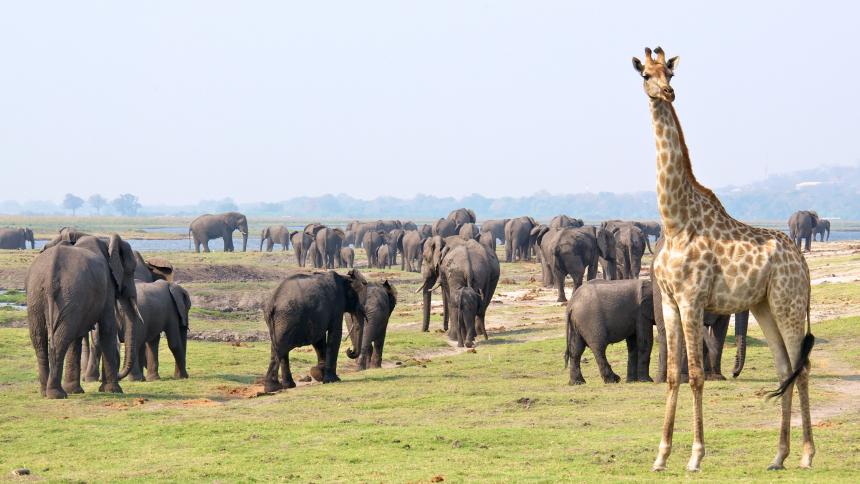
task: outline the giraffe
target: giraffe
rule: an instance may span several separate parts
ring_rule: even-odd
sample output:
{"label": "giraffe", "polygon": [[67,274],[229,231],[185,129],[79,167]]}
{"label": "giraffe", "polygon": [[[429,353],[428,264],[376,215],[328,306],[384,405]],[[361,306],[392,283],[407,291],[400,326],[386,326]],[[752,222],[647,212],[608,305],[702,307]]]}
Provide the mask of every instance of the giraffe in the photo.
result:
{"label": "giraffe", "polygon": [[800,467],[810,467],[815,452],[812,434],[808,391],[809,357],[814,342],[809,315],[810,285],[809,269],[800,251],[784,233],[745,225],[730,217],[714,193],[699,183],[693,174],[688,151],[673,103],[675,94],[670,81],[679,62],[678,56],[667,60],[663,50],[658,47],[653,51],[646,49],[645,63],[634,57],[633,65],[643,79],[645,92],[649,98],[657,151],[657,184],[658,206],[664,229],[664,247],[654,262],[655,277],[664,296],[662,306],[665,321],[668,352],[668,388],[662,437],[653,471],[664,470],[671,450],[680,374],[678,359],[681,344],[685,344],[689,360],[689,377],[694,403],[694,440],[687,470],[698,471],[704,452],[702,404],[704,379],[702,351],[703,310],[726,315],[750,308],[766,336],[781,383],[771,397],[781,396],[781,426],[777,453],[769,469],[781,469],[788,454],[792,395],[796,382],[801,407],[803,434],[803,449]]}

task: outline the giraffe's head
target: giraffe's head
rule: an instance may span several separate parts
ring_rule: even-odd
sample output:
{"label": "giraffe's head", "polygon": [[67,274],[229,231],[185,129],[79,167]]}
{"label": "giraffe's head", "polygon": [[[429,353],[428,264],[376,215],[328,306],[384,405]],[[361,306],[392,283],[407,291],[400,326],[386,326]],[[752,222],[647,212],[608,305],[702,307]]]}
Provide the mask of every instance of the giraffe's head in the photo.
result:
{"label": "giraffe's head", "polygon": [[654,52],[657,56],[655,60],[652,56],[652,52],[650,48],[645,48],[645,61],[644,65],[637,57],[633,57],[633,66],[642,77],[644,82],[644,89],[647,95],[652,99],[660,99],[670,103],[674,101],[675,97],[674,90],[670,85],[670,81],[674,74],[673,73],[679,62],[679,57],[674,57],[670,59],[666,60],[664,52],[661,47],[657,47]]}

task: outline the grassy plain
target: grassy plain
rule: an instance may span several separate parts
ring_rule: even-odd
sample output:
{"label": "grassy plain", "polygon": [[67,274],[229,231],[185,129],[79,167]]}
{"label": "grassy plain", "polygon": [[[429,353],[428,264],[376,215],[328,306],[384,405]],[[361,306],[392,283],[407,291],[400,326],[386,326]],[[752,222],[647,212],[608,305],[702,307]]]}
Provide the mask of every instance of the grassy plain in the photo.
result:
{"label": "grassy plain", "polygon": [[[261,395],[257,381],[265,369],[269,349],[259,308],[285,268],[294,265],[291,253],[158,253],[177,265],[177,277],[193,296],[191,326],[195,340],[189,341],[189,380],[173,380],[168,352],[163,352],[161,382],[122,382],[125,395],[98,394],[96,383],[84,383],[86,394],[55,402],[38,397],[35,359],[23,321],[26,312],[12,308],[0,309],[0,479],[25,466],[37,478],[78,481],[163,480],[342,482],[606,481],[705,480],[856,481],[860,467],[860,305],[860,283],[844,275],[860,271],[860,249],[844,243],[818,244],[809,259],[817,283],[813,291],[814,334],[812,393],[817,451],[814,470],[799,470],[800,428],[794,429],[787,472],[764,471],[776,450],[779,407],[760,396],[777,385],[772,360],[758,326],[752,326],[747,365],[739,380],[706,383],[705,400],[707,451],[702,473],[691,475],[683,470],[690,451],[691,397],[686,387],[681,392],[674,452],[668,473],[650,473],[661,431],[665,386],[653,384],[603,385],[589,351],[583,369],[588,384],[571,388],[563,362],[564,341],[563,306],[555,302],[554,291],[540,287],[540,268],[534,263],[503,264],[501,281],[488,317],[490,339],[469,353],[450,347],[440,330],[440,308],[435,306],[430,333],[420,333],[419,275],[392,270],[365,270],[370,280],[390,279],[399,289],[400,300],[388,330],[383,369],[358,372],[344,355],[339,362],[340,384],[307,383],[273,395]],[[0,251],[0,289],[21,289],[32,252]],[[291,353],[294,375],[305,376],[314,354],[309,347]],[[627,354],[623,345],[613,345],[608,359],[621,374]],[[724,365],[729,368],[733,342],[730,335]],[[359,250],[358,265],[366,261]]]}

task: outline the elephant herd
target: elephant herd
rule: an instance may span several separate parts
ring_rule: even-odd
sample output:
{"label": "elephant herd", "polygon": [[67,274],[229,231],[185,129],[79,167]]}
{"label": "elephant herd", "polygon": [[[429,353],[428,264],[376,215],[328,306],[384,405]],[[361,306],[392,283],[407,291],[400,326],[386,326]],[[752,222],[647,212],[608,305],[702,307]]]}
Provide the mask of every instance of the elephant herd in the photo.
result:
{"label": "elephant herd", "polygon": [[[392,267],[400,257],[401,270],[421,273],[422,331],[429,331],[432,293],[440,288],[443,310],[442,327],[458,346],[472,347],[479,336],[487,340],[486,315],[500,278],[500,264],[495,245],[501,242],[507,262],[538,260],[544,286],[557,288],[557,300],[567,303],[565,364],[570,366],[570,384],[585,383],[579,366],[585,347],[591,348],[604,382],[620,382],[605,357],[607,345],[625,340],[628,350],[627,381],[652,381],[649,371],[655,325],[659,352],[657,382],[666,379],[666,345],[659,291],[653,281],[639,278],[644,250],[659,252],[660,242],[652,249],[649,237],[661,238],[659,223],[609,220],[597,226],[586,226],[582,220],[561,214],[545,225],[528,216],[477,223],[474,211],[460,208],[429,225],[387,220],[348,223],[343,229],[314,222],[294,232],[282,225],[263,228],[259,250],[271,251],[278,243],[285,252],[292,246],[299,266],[304,267],[309,258],[313,267],[327,271],[289,270],[265,303],[263,312],[273,346],[263,385],[268,392],[296,386],[289,364],[289,352],[299,346],[313,345],[318,359],[310,376],[325,383],[338,381],[337,362],[345,315],[351,347],[345,352],[360,368],[380,367],[388,321],[397,303],[397,291],[391,282],[371,283],[354,267],[356,247],[365,249],[369,267]],[[175,361],[174,378],[187,378],[186,353],[191,297],[173,278],[173,265],[160,258],[145,259],[116,234],[104,239],[66,228],[37,255],[28,272],[26,284],[30,333],[37,356],[41,395],[62,399],[69,393],[81,393],[80,379],[102,381],[99,391],[121,392],[119,379],[158,380],[158,346],[163,333]],[[226,251],[233,251],[232,232],[240,229],[246,250],[249,221],[240,213],[199,216],[188,230],[195,245],[207,251],[210,238],[224,237]],[[730,316],[705,314],[705,369],[712,378],[722,378],[720,361]],[[737,355],[734,376],[743,368],[748,312],[736,314]],[[822,223],[814,212],[800,212],[791,220],[798,239]],[[32,231],[0,232],[0,240],[32,240]],[[569,301],[564,289],[566,277],[573,279],[573,292]],[[122,365],[117,342],[125,343]],[[337,267],[350,269],[345,275],[332,270]]]}
{"label": "elephant herd", "polygon": [[830,232],[830,220],[820,218],[816,211],[807,210],[804,210],[793,213],[788,221],[789,233],[790,238],[794,241],[799,249],[803,243],[803,251],[811,251],[811,242],[815,239],[816,235],[820,236],[821,241],[829,240]]}

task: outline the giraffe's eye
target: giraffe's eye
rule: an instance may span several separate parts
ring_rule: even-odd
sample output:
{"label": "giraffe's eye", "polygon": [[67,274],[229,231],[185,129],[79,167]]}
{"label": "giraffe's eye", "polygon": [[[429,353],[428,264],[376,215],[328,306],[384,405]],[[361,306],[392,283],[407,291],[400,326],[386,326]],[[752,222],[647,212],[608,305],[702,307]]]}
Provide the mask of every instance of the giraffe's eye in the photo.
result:
{"label": "giraffe's eye", "polygon": [[647,81],[648,80],[651,78],[651,75],[647,74],[643,74],[643,79]]}

